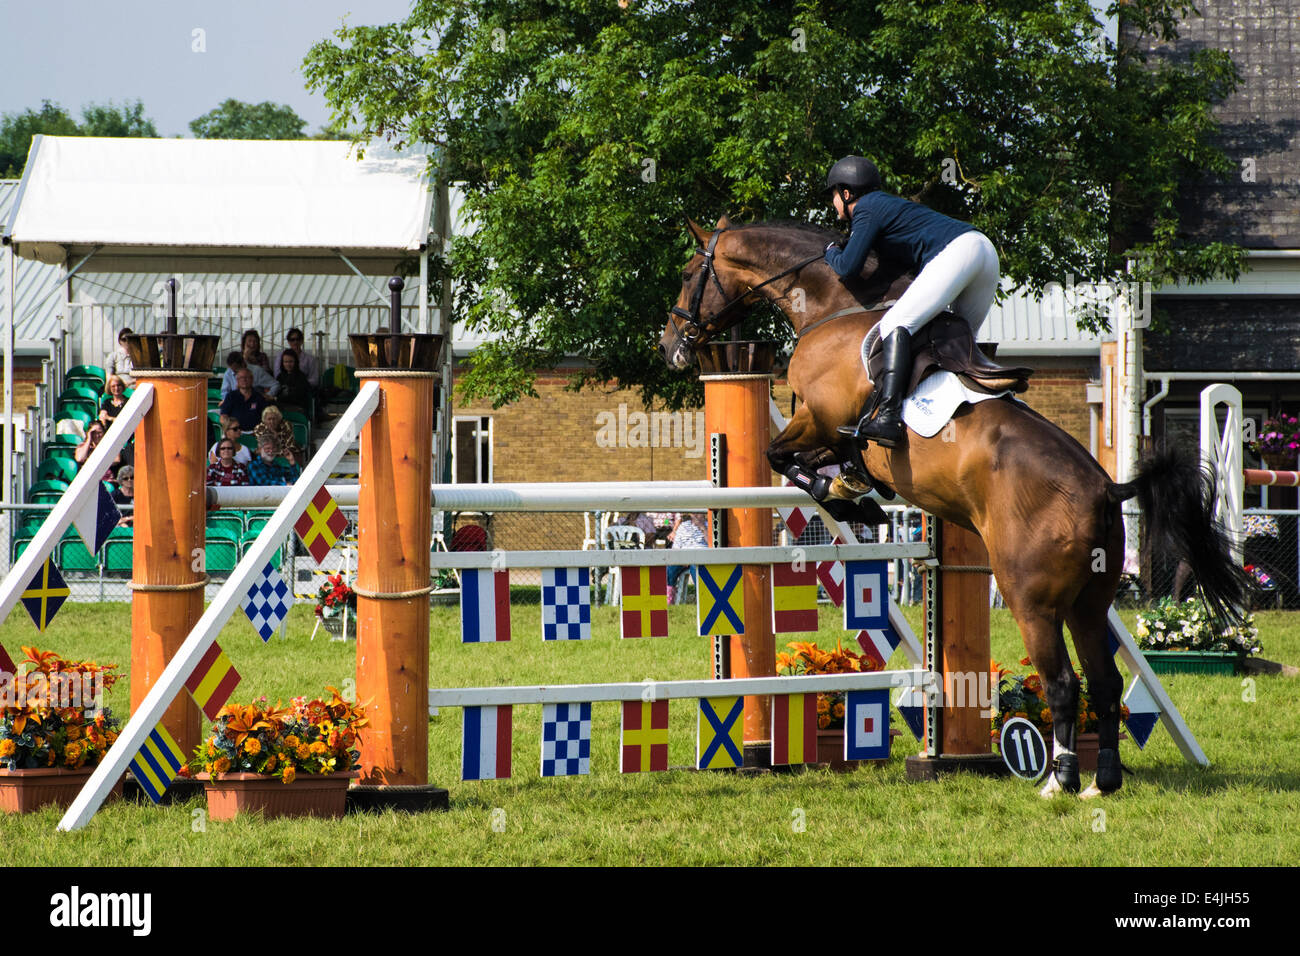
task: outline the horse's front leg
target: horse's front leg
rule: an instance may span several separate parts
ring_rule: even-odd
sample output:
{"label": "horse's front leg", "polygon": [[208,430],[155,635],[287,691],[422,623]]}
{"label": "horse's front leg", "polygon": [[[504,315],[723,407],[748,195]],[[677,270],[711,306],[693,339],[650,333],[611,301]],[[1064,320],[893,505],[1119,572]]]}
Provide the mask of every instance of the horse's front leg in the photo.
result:
{"label": "horse's front leg", "polygon": [[871,524],[883,523],[888,520],[877,503],[865,496],[870,489],[857,481],[846,481],[844,475],[831,477],[817,473],[821,467],[846,461],[843,444],[837,435],[819,424],[806,404],[802,404],[785,428],[766,451],[772,468],[823,505],[831,516],[839,521],[851,520]]}

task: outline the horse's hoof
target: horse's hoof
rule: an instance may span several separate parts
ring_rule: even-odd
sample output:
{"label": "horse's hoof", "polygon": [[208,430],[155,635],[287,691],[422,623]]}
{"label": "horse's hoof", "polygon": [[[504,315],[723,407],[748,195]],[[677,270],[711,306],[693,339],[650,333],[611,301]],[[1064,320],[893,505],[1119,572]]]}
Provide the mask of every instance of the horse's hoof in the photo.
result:
{"label": "horse's hoof", "polygon": [[1097,773],[1093,785],[1098,788],[1101,793],[1111,793],[1117,791],[1122,786],[1122,773],[1119,755],[1117,749],[1109,748],[1100,750],[1098,754]]}
{"label": "horse's hoof", "polygon": [[1065,753],[1056,757],[1054,761],[1052,777],[1058,781],[1062,790],[1072,794],[1078,794],[1081,786],[1078,758],[1074,753]]}
{"label": "horse's hoof", "polygon": [[1039,796],[1044,799],[1051,799],[1063,792],[1061,785],[1056,779],[1055,774],[1049,773],[1046,784],[1039,790]]}
{"label": "horse's hoof", "polygon": [[1079,798],[1083,800],[1087,800],[1106,795],[1103,791],[1099,789],[1095,780],[1086,788],[1079,793]]}

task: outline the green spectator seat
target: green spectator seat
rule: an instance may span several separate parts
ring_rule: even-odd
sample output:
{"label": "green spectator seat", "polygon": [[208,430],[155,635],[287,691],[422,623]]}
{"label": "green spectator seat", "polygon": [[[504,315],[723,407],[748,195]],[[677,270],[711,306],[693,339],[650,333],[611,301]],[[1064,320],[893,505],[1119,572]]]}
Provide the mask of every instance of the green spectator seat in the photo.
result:
{"label": "green spectator seat", "polygon": [[245,512],[245,531],[255,534],[261,530],[268,522],[274,512],[270,510],[257,509]]}
{"label": "green spectator seat", "polygon": [[213,535],[214,529],[219,533],[223,529],[233,532],[236,538],[242,535],[245,529],[244,513],[237,511],[215,511],[208,514],[206,520],[207,535]]}
{"label": "green spectator seat", "polygon": [[[241,556],[246,553],[256,540],[261,529],[260,528],[256,531],[247,531],[241,537],[240,545],[241,549]],[[277,570],[281,569],[283,548],[282,547],[274,550],[271,554],[269,560],[272,566]]]}
{"label": "green spectator seat", "polygon": [[250,449],[251,452],[257,453],[257,437],[251,432],[241,433],[240,443],[244,446]]}
{"label": "green spectator seat", "polygon": [[205,551],[205,567],[208,574],[228,574],[234,570],[239,558],[239,536],[226,528],[208,528]]}
{"label": "green spectator seat", "polygon": [[70,460],[74,460],[76,447],[80,442],[74,435],[57,435],[45,446],[45,460],[57,458]]}
{"label": "green spectator seat", "polygon": [[65,534],[57,549],[59,568],[64,572],[97,572],[99,568],[99,559],[87,549],[80,536],[75,529],[70,529]]}
{"label": "green spectator seat", "polygon": [[222,401],[222,395],[219,387],[208,387],[207,394],[208,406],[210,410],[218,408]]}
{"label": "green spectator seat", "polygon": [[99,402],[79,397],[58,400],[56,419],[71,417],[73,412],[82,410],[86,415],[86,424],[96,419],[99,411]]}
{"label": "green spectator seat", "polygon": [[27,489],[27,500],[31,502],[33,494],[44,492],[52,492],[60,496],[69,488],[71,483],[61,478],[50,477],[38,480]]}
{"label": "green spectator seat", "polygon": [[102,399],[102,393],[96,389],[82,385],[77,385],[73,384],[65,387],[59,396],[59,400],[72,399],[83,399],[95,403],[97,407]]}
{"label": "green spectator seat", "polygon": [[76,461],[70,458],[60,458],[48,458],[40,463],[37,473],[37,481],[54,480],[70,483],[76,477],[79,467]]}
{"label": "green spectator seat", "polygon": [[[85,427],[95,420],[97,414],[91,414],[81,407],[75,408],[60,408],[56,416],[56,423],[66,419],[72,419],[77,421],[81,424],[83,432]],[[80,443],[80,437],[77,442]]]}
{"label": "green spectator seat", "polygon": [[97,366],[81,365],[69,370],[65,376],[64,381],[65,388],[75,386],[85,387],[92,390],[98,395],[102,395],[106,387],[106,376],[103,369]]}
{"label": "green spectator seat", "polygon": [[130,575],[133,564],[133,529],[129,527],[116,527],[110,534],[103,548],[104,570],[106,574],[123,574]]}
{"label": "green spectator seat", "polygon": [[14,537],[14,548],[13,561],[17,561],[21,556],[34,537],[34,534],[19,534]]}

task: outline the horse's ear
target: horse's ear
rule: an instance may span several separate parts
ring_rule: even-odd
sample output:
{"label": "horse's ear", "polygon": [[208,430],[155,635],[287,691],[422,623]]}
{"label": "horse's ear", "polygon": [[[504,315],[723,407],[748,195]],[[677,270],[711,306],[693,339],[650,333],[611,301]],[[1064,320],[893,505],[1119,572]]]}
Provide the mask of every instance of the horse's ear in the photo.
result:
{"label": "horse's ear", "polygon": [[732,224],[730,218],[724,213],[718,221],[717,226],[718,229],[723,229],[730,228]]}
{"label": "horse's ear", "polygon": [[711,234],[702,228],[688,217],[686,224],[689,231],[700,245],[706,244]]}

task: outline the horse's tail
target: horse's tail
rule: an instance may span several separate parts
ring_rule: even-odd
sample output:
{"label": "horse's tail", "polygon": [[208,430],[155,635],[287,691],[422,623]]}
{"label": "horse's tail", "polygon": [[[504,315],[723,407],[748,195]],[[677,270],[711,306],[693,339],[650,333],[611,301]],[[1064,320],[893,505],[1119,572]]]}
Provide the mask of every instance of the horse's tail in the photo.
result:
{"label": "horse's tail", "polygon": [[1168,446],[1143,459],[1135,480],[1125,484],[1111,484],[1106,492],[1111,501],[1120,502],[1136,496],[1148,522],[1146,547],[1161,545],[1189,566],[1216,627],[1242,623],[1247,599],[1254,586],[1253,578],[1238,564],[1225,529],[1214,519],[1215,480],[1208,468],[1199,464],[1191,455],[1175,446]]}

